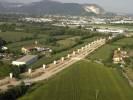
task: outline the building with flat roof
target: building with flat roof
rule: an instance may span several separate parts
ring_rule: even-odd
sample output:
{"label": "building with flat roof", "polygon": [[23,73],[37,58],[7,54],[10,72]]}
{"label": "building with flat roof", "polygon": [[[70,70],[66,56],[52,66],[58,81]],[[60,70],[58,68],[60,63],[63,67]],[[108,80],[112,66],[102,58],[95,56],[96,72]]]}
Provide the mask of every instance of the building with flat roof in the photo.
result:
{"label": "building with flat roof", "polygon": [[104,33],[120,33],[121,34],[125,32],[125,30],[121,29],[96,29],[97,32]]}
{"label": "building with flat roof", "polygon": [[12,61],[12,65],[20,66],[23,65],[29,65],[35,62],[36,60],[37,62],[38,56],[36,55],[27,55],[23,57],[16,60],[17,61]]}

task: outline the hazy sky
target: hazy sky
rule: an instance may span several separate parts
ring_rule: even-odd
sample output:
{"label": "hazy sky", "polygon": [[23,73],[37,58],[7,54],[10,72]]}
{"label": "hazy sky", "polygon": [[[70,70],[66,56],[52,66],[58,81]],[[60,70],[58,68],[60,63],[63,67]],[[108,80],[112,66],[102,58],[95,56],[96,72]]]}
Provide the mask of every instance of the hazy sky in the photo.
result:
{"label": "hazy sky", "polygon": [[[98,4],[104,8],[105,10],[110,11],[118,12],[123,13],[132,13],[133,15],[133,0],[55,0],[58,1],[65,2],[69,2],[84,3],[94,3]],[[31,2],[35,1],[33,2],[38,1],[42,1],[40,0],[0,0],[0,1],[4,1],[17,2],[23,2],[27,3]]]}

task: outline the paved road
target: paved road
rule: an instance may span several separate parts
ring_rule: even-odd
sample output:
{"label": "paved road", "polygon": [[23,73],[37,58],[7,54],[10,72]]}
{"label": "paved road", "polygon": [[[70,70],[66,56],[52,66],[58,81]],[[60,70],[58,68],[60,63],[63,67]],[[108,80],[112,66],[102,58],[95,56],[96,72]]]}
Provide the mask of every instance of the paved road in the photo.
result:
{"label": "paved road", "polygon": [[[75,55],[74,54],[70,54],[71,56],[70,58],[62,62],[59,59],[58,64],[55,65],[44,70],[43,68],[40,68],[34,71],[32,74],[35,74],[42,73],[38,75],[40,76],[38,76],[26,79],[18,80],[19,81],[15,80],[11,80],[8,84],[3,84],[5,85],[0,86],[0,89],[4,91],[8,89],[10,85],[11,86],[16,86],[20,84],[22,83],[20,82],[23,82],[27,84],[32,83],[33,83],[47,79],[51,77],[56,74],[65,69],[76,62],[80,60],[85,58],[88,55],[93,52],[97,49],[103,45],[104,45],[106,40],[104,39],[102,39],[98,40],[87,45],[83,48],[81,48],[79,54],[77,51]],[[29,73],[24,73],[24,75],[26,75]]]}

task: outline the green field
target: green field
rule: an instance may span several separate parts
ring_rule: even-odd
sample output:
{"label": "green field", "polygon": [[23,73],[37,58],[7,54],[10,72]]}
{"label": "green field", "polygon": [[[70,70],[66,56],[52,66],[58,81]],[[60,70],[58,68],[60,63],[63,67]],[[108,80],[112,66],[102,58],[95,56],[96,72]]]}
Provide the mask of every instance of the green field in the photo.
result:
{"label": "green field", "polygon": [[12,71],[10,66],[7,64],[0,64],[0,78],[4,77],[8,75],[10,75],[8,74]]}
{"label": "green field", "polygon": [[123,47],[121,46],[129,45],[133,45],[133,38],[123,38],[125,39],[121,39],[113,43],[113,45],[117,45]]}
{"label": "green field", "polygon": [[[70,39],[70,36],[66,37],[59,38],[62,40],[58,40],[54,42],[56,43],[57,41],[57,45],[52,45],[52,43],[50,44],[51,43],[47,44],[46,41],[47,36],[45,35],[39,35],[40,38],[36,39],[33,39],[29,40],[31,39],[28,40],[15,42],[8,44],[7,45],[8,48],[12,51],[19,51],[20,53],[21,48],[24,46],[29,46],[34,44],[36,40],[37,41],[40,42],[38,43],[44,46],[45,47],[49,47],[54,50],[55,48],[55,50],[59,50],[65,48],[70,47],[75,44],[76,44],[75,40],[70,41],[69,37]],[[28,32],[27,34],[29,34]],[[58,38],[57,36],[56,38]]]}
{"label": "green field", "polygon": [[[43,64],[47,64],[51,63],[55,60],[59,60],[60,58],[64,56],[64,57],[67,56],[68,53],[72,53],[73,51],[74,50],[75,50],[82,47],[83,46],[89,43],[90,42],[94,41],[97,37],[93,37],[91,38],[85,39],[82,44],[79,44],[73,47],[72,43],[68,45],[70,46],[69,49],[64,50],[59,52],[60,53],[53,54],[51,57],[47,58],[49,57],[45,57],[45,56],[40,59],[35,63],[30,66],[30,67],[35,68],[41,67]],[[64,43],[63,47],[66,48],[65,44]],[[68,39],[69,44],[70,42],[70,40]]]}
{"label": "green field", "polygon": [[124,46],[129,45],[133,45],[133,38],[125,38],[121,39],[110,44],[108,44],[97,50],[87,57],[93,60],[99,60],[104,61],[111,60],[112,59],[113,51],[118,48],[122,48]]}
{"label": "green field", "polygon": [[[79,48],[84,45],[87,44],[87,43],[92,41],[98,37],[94,37],[90,38],[84,40],[82,44],[76,45],[79,43],[76,43],[75,38],[80,38],[76,36],[72,38],[69,37],[71,36],[66,36],[68,37],[61,37],[62,39],[57,41],[57,43],[60,45],[56,46],[57,45],[52,46],[51,44],[47,45],[46,43],[46,45],[44,44],[44,46],[52,48],[54,50],[62,50],[63,51],[57,52],[59,53],[54,54],[50,57],[46,57],[44,56],[36,62],[30,66],[28,67],[36,68],[40,67],[44,64],[48,64],[54,61],[55,60],[59,59],[63,56],[65,56],[69,53],[78,48]],[[15,53],[20,52],[21,48],[21,47],[33,44],[35,40],[27,40],[28,41],[24,41],[11,43],[7,45],[11,51],[14,51]],[[4,65],[0,65],[0,78],[4,78],[2,77],[9,75],[10,71],[11,73],[10,63],[7,64],[9,65],[2,64]],[[36,40],[37,40],[41,43],[44,43],[45,42],[45,36],[41,37],[43,38],[37,39]],[[57,36],[56,38],[58,38]],[[61,49],[63,49],[65,50],[63,50]],[[66,51],[65,49],[66,48]]]}
{"label": "green field", "polygon": [[104,66],[104,65],[91,62],[84,60],[85,61],[81,61],[73,65],[69,68],[65,70],[59,74],[52,78],[47,81],[45,81],[32,87],[27,93],[26,95],[19,99],[20,100],[38,100],[36,99],[43,100],[96,100],[97,97],[97,100],[132,100],[133,96],[133,89],[129,86],[127,82],[121,75],[117,69],[109,68]]}
{"label": "green field", "polygon": [[106,61],[110,59],[111,56],[112,58],[113,50],[119,47],[117,46],[110,45],[106,45],[101,48],[97,50],[87,57],[93,60],[95,60]]}
{"label": "green field", "polygon": [[29,33],[21,32],[0,32],[0,38],[1,36],[4,40],[13,42],[18,41],[19,41],[24,38],[25,38],[29,37],[27,38],[33,37],[33,34]]}
{"label": "green field", "polygon": [[117,28],[122,29],[128,30],[127,29],[129,30],[127,31],[133,31],[133,25],[131,24],[104,24],[106,25],[100,24],[102,25],[92,25],[99,28],[112,28],[119,29]]}

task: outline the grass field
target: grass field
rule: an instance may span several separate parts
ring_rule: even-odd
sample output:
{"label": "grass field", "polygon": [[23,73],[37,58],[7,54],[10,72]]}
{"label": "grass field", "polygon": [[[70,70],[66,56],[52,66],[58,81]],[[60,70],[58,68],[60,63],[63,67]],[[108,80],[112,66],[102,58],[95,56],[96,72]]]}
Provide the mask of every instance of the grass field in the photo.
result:
{"label": "grass field", "polygon": [[34,44],[36,42],[34,41],[42,42],[46,40],[42,39],[32,39],[34,40],[29,40],[25,41],[15,42],[7,45],[8,48],[12,51],[21,51],[21,48],[24,46],[29,46]]}
{"label": "grass field", "polygon": [[[53,49],[60,49],[68,47],[68,45],[64,44],[63,43],[63,42],[68,44],[68,42],[70,47],[72,45],[75,44],[75,41],[73,41],[70,46],[70,42],[71,42],[69,39],[71,37],[62,37],[62,40],[57,41],[58,44],[59,42],[59,46],[57,46],[59,47],[55,46],[45,43],[47,36],[45,35],[39,35],[40,38],[36,39],[22,41],[14,42],[7,45],[8,48],[12,51],[19,51],[20,53],[21,48],[24,46],[29,46],[34,44],[36,40],[37,41],[40,42],[38,43],[44,45],[44,47],[49,47]],[[31,33],[26,33],[29,34]]]}
{"label": "grass field", "polygon": [[93,60],[95,60],[106,61],[110,59],[111,56],[112,58],[113,50],[119,47],[117,46],[110,45],[106,45],[101,48],[97,50],[87,57]]}
{"label": "grass field", "polygon": [[65,46],[66,48],[72,46],[70,45],[75,45],[76,43],[76,39],[80,39],[80,37],[76,37],[76,36],[72,38],[67,38],[63,40],[57,41],[58,44],[61,45]]}
{"label": "grass field", "polygon": [[[21,48],[24,46],[29,46],[33,44],[34,44],[35,40],[39,40],[37,41],[43,45],[45,46],[43,47],[49,47],[53,49],[54,50],[59,50],[63,49],[68,48],[68,51],[67,49],[55,54],[56,55],[52,55],[52,57],[45,57],[45,56],[40,59],[36,62],[30,66],[28,67],[37,68],[43,66],[41,65],[45,63],[46,64],[50,63],[57,59],[59,59],[63,56],[65,56],[70,52],[72,52],[72,50],[76,50],[75,49],[80,47],[93,40],[97,38],[96,37],[85,39],[87,40],[84,40],[83,44],[77,45],[75,44],[77,44],[75,40],[77,38],[81,38],[76,36],[72,38],[69,37],[71,36],[65,36],[61,37],[59,36],[55,38],[59,38],[62,40],[58,40],[57,43],[59,43],[59,44],[58,48],[56,45],[46,44],[45,43],[45,39],[46,39],[45,35],[42,35],[42,37],[38,39],[32,40],[20,41],[11,43],[6,45],[11,51],[15,52],[16,53],[14,54],[19,53],[21,52]],[[9,75],[10,71],[11,73],[10,66],[8,65],[0,65],[0,78],[1,78],[5,76]],[[14,34],[16,34],[18,33],[15,33],[13,34],[11,38],[10,37],[5,37],[7,36],[3,34],[4,38],[9,38],[12,40],[13,40],[13,38]],[[14,38],[14,39],[16,38],[17,40],[17,35]],[[20,37],[24,35],[22,33],[22,35]],[[8,34],[10,33],[5,33]],[[18,37],[20,40],[19,36]],[[28,32],[27,34],[29,34]],[[77,46],[74,46],[75,45]]]}
{"label": "grass field", "polygon": [[30,37],[28,38],[33,37],[33,34],[29,33],[19,32],[0,32],[0,38],[1,36],[4,40],[9,41],[13,41],[11,42],[22,40],[20,39],[25,38]]}
{"label": "grass field", "polygon": [[[129,44],[129,45],[133,44],[133,38],[123,38],[125,39],[121,39],[111,44],[106,45],[101,48],[98,50],[94,52],[90,55],[88,57],[89,59],[96,60],[106,61],[110,59],[111,59],[114,48],[115,49],[122,46]],[[87,43],[92,41],[98,37],[92,37],[94,38],[89,38],[85,40],[84,39],[84,43],[76,46],[68,50],[60,52],[56,54],[51,57],[47,58],[48,57],[44,57],[40,59],[35,63],[31,66],[29,67],[36,68],[41,67],[41,65],[45,63],[46,64],[50,63],[56,59],[60,59],[62,56],[66,56],[69,52],[71,52],[76,49],[79,48]],[[73,41],[71,40],[70,42],[70,37],[64,37],[66,38],[62,38],[65,40],[61,40],[57,42],[60,43],[60,46],[58,47],[51,46],[53,50],[54,49],[59,49],[57,50],[73,46],[75,44],[76,44],[74,40]],[[20,50],[22,46],[27,45],[33,44],[34,42],[34,40],[28,40],[30,41],[16,42],[8,45],[9,48],[11,48],[11,50],[18,51]],[[6,65],[4,68],[4,65],[0,65],[0,77],[2,77],[8,75],[10,71],[9,66]],[[42,38],[43,39],[38,39],[38,41],[42,42],[46,40]],[[67,44],[66,46],[64,45]],[[66,43],[63,43],[64,42]]]}
{"label": "grass field", "polygon": [[127,29],[129,30],[127,31],[133,31],[133,25],[131,24],[127,25],[123,24],[115,24],[117,25],[113,24],[107,24],[103,25],[104,24],[100,25],[93,25],[93,26],[101,28],[112,28],[119,29],[117,28],[122,29],[128,30]]}
{"label": "grass field", "polygon": [[123,46],[128,45],[133,45],[133,38],[123,38],[125,39],[121,39],[113,43],[113,45]]}
{"label": "grass field", "polygon": [[97,60],[106,61],[110,59],[111,58],[112,60],[112,55],[114,50],[118,48],[120,48],[127,45],[133,45],[133,38],[123,38],[125,39],[121,39],[117,41],[110,44],[108,44],[97,50],[87,57],[93,60]]}
{"label": "grass field", "polygon": [[0,78],[2,78],[6,76],[8,76],[11,71],[11,67],[7,64],[0,64]]}
{"label": "grass field", "polygon": [[126,80],[122,77],[118,71],[118,70],[106,67],[104,65],[91,62],[84,60],[85,61],[81,61],[73,65],[69,68],[65,70],[59,74],[45,82],[38,84],[30,89],[28,93],[23,97],[18,100],[38,100],[36,99],[43,100],[132,100],[133,96],[133,90],[128,84]]}
{"label": "grass field", "polygon": [[[77,49],[89,43],[90,42],[91,42],[97,38],[98,37],[91,37],[93,38],[89,38],[85,40],[84,41],[82,44],[79,44],[67,50],[62,51],[53,55],[51,55],[53,56],[48,58],[46,57],[45,56],[40,59],[35,63],[30,66],[30,67],[35,68],[41,67],[43,64],[48,64],[54,61],[55,60],[57,60],[64,56],[67,56],[68,53],[72,53],[72,51]],[[72,44],[69,45],[73,46],[72,45]],[[70,41],[68,42],[70,43]],[[64,43],[64,45],[65,45],[65,44]],[[65,46],[64,47],[65,49]]]}

